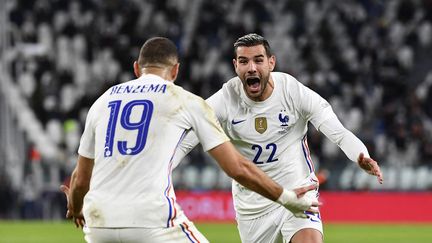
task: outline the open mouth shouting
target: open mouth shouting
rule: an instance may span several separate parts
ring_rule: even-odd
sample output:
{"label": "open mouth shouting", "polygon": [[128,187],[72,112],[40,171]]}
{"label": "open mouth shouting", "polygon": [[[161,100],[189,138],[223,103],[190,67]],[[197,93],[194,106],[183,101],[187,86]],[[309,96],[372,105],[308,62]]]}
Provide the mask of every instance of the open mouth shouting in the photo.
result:
{"label": "open mouth shouting", "polygon": [[247,77],[246,80],[246,82],[249,92],[253,93],[257,93],[261,91],[261,85],[260,78],[258,77]]}

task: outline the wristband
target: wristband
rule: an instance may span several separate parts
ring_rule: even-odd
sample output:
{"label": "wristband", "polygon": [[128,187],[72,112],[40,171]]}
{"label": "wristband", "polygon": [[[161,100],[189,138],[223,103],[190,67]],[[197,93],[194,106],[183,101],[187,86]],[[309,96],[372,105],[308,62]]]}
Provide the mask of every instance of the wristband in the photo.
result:
{"label": "wristband", "polygon": [[282,205],[286,205],[288,202],[292,202],[293,200],[297,200],[297,196],[295,192],[291,190],[289,190],[283,189],[283,191],[282,193],[276,201],[277,202]]}

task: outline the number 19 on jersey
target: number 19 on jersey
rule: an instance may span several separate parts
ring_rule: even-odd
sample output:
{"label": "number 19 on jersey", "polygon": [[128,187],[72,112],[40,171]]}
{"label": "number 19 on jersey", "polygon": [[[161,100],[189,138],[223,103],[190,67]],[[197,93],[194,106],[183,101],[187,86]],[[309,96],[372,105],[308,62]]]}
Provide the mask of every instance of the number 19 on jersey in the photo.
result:
{"label": "number 19 on jersey", "polygon": [[[110,110],[110,114],[105,138],[104,153],[104,157],[111,157],[113,154],[113,149],[116,131],[118,133],[122,129],[129,131],[137,131],[135,146],[129,148],[127,142],[121,140],[117,141],[117,148],[121,155],[136,155],[144,149],[146,143],[150,121],[153,113],[153,103],[149,100],[134,100],[129,102],[124,105],[123,109],[120,109],[122,101],[120,100],[116,100],[109,102],[108,107]],[[140,115],[140,119],[137,121],[131,121],[131,116],[132,112],[138,112],[133,108],[142,106],[142,111]],[[120,129],[116,129],[119,116],[120,114],[120,123],[121,127]]]}

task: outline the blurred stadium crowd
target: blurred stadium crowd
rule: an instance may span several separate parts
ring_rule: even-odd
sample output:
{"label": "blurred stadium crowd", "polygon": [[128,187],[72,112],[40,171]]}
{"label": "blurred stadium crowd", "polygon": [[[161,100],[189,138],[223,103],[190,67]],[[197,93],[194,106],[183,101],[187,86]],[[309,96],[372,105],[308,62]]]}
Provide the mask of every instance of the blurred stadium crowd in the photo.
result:
{"label": "blurred stadium crowd", "polygon": [[[256,32],[268,38],[277,58],[277,71],[290,73],[329,101],[344,125],[366,143],[372,156],[382,165],[387,184],[380,190],[423,190],[432,188],[432,57],[432,1],[409,0],[348,0],[344,1],[330,0],[271,0],[267,1],[249,0],[145,0],[18,0],[3,2],[2,18],[4,23],[1,55],[2,67],[0,109],[1,140],[4,145],[0,152],[0,217],[48,218],[61,216],[65,201],[57,186],[66,181],[75,163],[77,147],[88,109],[98,96],[110,86],[133,78],[132,65],[143,42],[151,36],[166,36],[175,41],[181,52],[181,71],[177,83],[192,92],[206,98],[219,89],[225,81],[235,75],[232,65],[233,42],[244,33]],[[314,129],[310,129],[308,139],[323,189],[374,189],[376,185],[350,162],[338,148]],[[201,149],[195,149],[176,170],[174,182],[177,189],[230,189],[230,181]],[[19,133],[24,137],[16,142]]]}

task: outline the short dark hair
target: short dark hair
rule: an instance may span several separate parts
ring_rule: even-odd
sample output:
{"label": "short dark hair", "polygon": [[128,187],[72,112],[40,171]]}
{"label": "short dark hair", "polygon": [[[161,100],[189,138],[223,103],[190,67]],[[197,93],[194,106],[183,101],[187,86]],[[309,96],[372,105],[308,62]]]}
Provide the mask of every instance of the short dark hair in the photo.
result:
{"label": "short dark hair", "polygon": [[262,45],[264,46],[266,53],[267,57],[273,56],[272,51],[268,42],[265,38],[255,33],[251,33],[238,38],[237,40],[234,44],[234,57],[237,58],[237,48],[241,46],[252,47],[250,46]]}
{"label": "short dark hair", "polygon": [[145,42],[141,48],[138,60],[138,65],[142,68],[153,66],[153,67],[157,67],[172,66],[178,62],[178,53],[176,45],[172,41],[167,38],[163,37],[154,37],[149,39]]}

